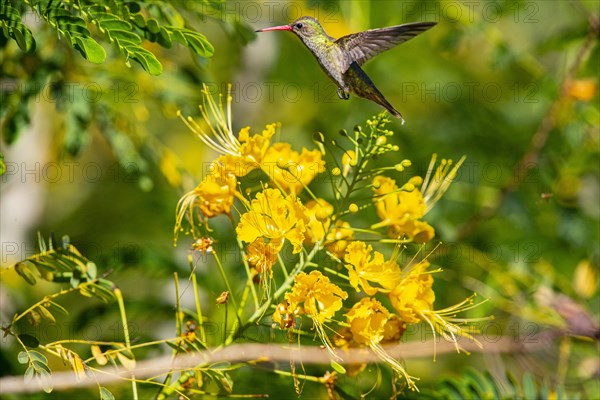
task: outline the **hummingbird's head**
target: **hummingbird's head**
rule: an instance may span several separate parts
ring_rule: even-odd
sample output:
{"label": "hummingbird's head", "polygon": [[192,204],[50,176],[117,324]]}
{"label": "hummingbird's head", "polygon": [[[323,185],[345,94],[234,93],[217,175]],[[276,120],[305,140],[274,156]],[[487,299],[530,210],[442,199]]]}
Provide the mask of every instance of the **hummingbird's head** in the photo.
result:
{"label": "hummingbird's head", "polygon": [[304,42],[310,41],[311,38],[322,37],[328,37],[325,31],[318,21],[314,17],[304,16],[288,25],[276,26],[255,31],[258,32],[263,32],[279,30],[284,30],[291,31],[294,33]]}

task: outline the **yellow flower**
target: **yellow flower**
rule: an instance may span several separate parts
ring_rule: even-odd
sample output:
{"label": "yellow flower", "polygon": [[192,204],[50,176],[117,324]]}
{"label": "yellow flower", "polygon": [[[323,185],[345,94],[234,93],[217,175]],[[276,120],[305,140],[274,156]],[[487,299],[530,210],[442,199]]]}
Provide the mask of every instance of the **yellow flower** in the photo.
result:
{"label": "yellow flower", "polygon": [[364,298],[354,305],[346,315],[347,321],[349,323],[353,338],[358,343],[363,344],[380,343],[384,338],[385,326],[390,316],[389,312],[378,300],[369,298]]}
{"label": "yellow flower", "polygon": [[432,288],[433,280],[432,274],[425,271],[429,265],[428,260],[424,260],[412,267],[410,271],[391,292],[389,295],[391,303],[403,321],[408,324],[417,323],[423,320],[423,313],[433,310],[433,303],[435,299],[435,295]]}
{"label": "yellow flower", "polygon": [[385,226],[390,227],[390,233],[395,237],[401,237],[405,236],[417,243],[425,243],[432,239],[434,235],[434,230],[428,223],[419,220],[425,215],[426,209],[425,201],[420,191],[411,184],[414,190],[408,191],[399,189],[393,179],[382,176],[376,176],[373,181],[373,187],[376,195],[374,200],[378,216],[381,218],[381,222],[372,226],[373,229]]}
{"label": "yellow flower", "polygon": [[222,173],[222,170],[213,164],[215,167],[193,191],[187,193],[179,200],[176,211],[175,240],[176,240],[185,216],[187,215],[190,225],[194,229],[194,221],[195,209],[198,209],[200,213],[199,218],[203,223],[207,219],[223,214],[230,215],[232,206],[236,195],[237,182],[236,177],[230,174]]}
{"label": "yellow flower", "polygon": [[230,214],[231,207],[233,203],[236,192],[237,182],[235,176],[227,174],[225,175],[218,173],[208,175],[194,190],[196,197],[195,203],[200,209],[203,215],[209,218],[223,214]]}
{"label": "yellow flower", "polygon": [[207,146],[221,155],[217,160],[219,165],[228,173],[240,177],[259,167],[266,152],[270,145],[271,138],[275,133],[276,123],[268,125],[262,133],[250,136],[248,127],[241,129],[237,139],[233,132],[231,114],[231,85],[229,85],[226,100],[226,108],[223,107],[222,96],[221,94],[217,102],[204,84],[202,89],[203,105],[199,107],[203,120],[199,123],[190,117],[184,118],[180,111],[178,114],[188,128],[198,136]]}
{"label": "yellow flower", "polygon": [[463,350],[458,343],[458,337],[463,336],[475,342],[480,348],[482,344],[473,337],[474,329],[469,331],[460,326],[470,323],[489,319],[494,317],[487,317],[475,319],[456,318],[458,313],[471,309],[479,305],[473,302],[474,295],[455,305],[441,310],[434,310],[433,306],[435,295],[432,289],[433,279],[432,272],[425,271],[429,266],[428,260],[424,260],[410,268],[398,286],[394,288],[389,295],[390,301],[404,323],[411,324],[423,321],[430,325],[435,338],[436,332],[455,345],[457,351]]}
{"label": "yellow flower", "polygon": [[241,216],[240,221],[236,229],[237,236],[242,242],[251,243],[259,238],[263,238],[265,243],[269,243],[272,241],[282,241],[287,238],[293,246],[293,252],[297,253],[301,251],[302,242],[304,241],[305,223],[304,207],[300,201],[292,195],[284,197],[279,190],[269,188],[257,194],[255,199],[251,202],[249,210]]}
{"label": "yellow flower", "polygon": [[277,260],[279,252],[283,246],[283,238],[274,239],[266,243],[264,237],[259,237],[247,246],[246,258],[250,265],[255,268],[258,273],[263,273],[267,272],[272,277],[272,267]]}
{"label": "yellow flower", "polygon": [[325,239],[324,244],[328,251],[332,253],[339,258],[343,258],[344,253],[349,241],[353,239],[354,233],[349,224],[340,220],[336,221],[333,227],[331,227],[331,215],[333,214],[334,208],[331,204],[322,199],[308,201],[305,205],[308,220],[306,240],[308,244],[313,244]]}
{"label": "yellow flower", "polygon": [[321,324],[327,319],[332,317],[342,306],[342,301],[347,298],[348,294],[336,285],[330,282],[328,277],[324,276],[321,272],[314,270],[308,274],[301,272],[296,275],[294,279],[294,285],[291,292],[286,293],[285,298],[289,305],[289,309],[297,311],[300,314],[307,314],[315,321]]}
{"label": "yellow flower", "polygon": [[325,168],[325,163],[322,159],[321,151],[315,150],[309,151],[304,148],[301,154],[291,149],[290,143],[276,143],[268,149],[262,161],[261,166],[263,170],[277,186],[287,193],[297,194],[313,180],[317,174],[324,172]]}
{"label": "yellow flower", "polygon": [[274,134],[277,124],[273,123],[266,126],[262,133],[250,136],[249,132],[250,128],[246,127],[241,130],[239,134],[239,145],[235,154],[228,153],[221,155],[217,160],[225,170],[234,174],[239,177],[244,176],[253,170],[259,168],[271,144],[271,139]]}
{"label": "yellow flower", "polygon": [[376,283],[380,285],[388,291],[394,288],[400,280],[401,274],[399,266],[393,261],[385,261],[383,254],[375,251],[371,257],[373,250],[372,246],[367,246],[363,241],[354,241],[346,248],[345,265],[349,273],[350,284],[358,291],[362,288],[367,295],[374,295],[379,288],[371,286],[370,282]]}
{"label": "yellow flower", "polygon": [[[356,303],[346,315],[352,335],[352,340],[357,343],[369,346],[378,357],[390,365],[397,373],[405,378],[410,389],[417,390],[415,382],[417,378],[410,376],[401,364],[384,350],[380,343],[387,337],[391,335],[391,329],[399,327],[397,318],[393,317],[389,312],[379,301],[369,298],[363,298],[360,302]],[[394,325],[389,324],[390,321],[394,321]]]}

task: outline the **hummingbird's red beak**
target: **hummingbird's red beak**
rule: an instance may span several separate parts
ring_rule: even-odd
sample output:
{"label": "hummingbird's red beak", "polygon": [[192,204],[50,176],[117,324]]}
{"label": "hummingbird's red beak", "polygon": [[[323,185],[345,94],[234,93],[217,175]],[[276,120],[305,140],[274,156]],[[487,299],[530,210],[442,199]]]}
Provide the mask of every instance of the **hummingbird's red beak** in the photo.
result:
{"label": "hummingbird's red beak", "polygon": [[264,28],[265,29],[256,30],[256,32],[265,32],[270,31],[283,30],[292,31],[292,27],[289,25],[281,25],[283,26],[279,26]]}

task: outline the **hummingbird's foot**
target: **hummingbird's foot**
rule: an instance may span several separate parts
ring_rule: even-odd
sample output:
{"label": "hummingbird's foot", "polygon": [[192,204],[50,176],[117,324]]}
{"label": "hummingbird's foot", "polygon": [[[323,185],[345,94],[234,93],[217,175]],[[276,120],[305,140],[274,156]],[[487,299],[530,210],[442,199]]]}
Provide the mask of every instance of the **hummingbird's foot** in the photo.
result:
{"label": "hummingbird's foot", "polygon": [[338,87],[337,90],[338,97],[343,100],[348,100],[350,96],[342,87]]}

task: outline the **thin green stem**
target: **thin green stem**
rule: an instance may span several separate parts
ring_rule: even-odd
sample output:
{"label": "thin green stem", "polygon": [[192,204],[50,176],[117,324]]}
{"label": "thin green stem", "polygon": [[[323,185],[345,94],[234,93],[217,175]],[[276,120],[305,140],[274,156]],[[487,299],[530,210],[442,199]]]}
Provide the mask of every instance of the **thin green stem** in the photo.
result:
{"label": "thin green stem", "polygon": [[[127,349],[128,349],[131,356],[134,357],[133,352],[131,352],[131,346],[130,337],[124,302],[121,290],[117,286],[114,291],[119,307],[121,317],[121,321],[123,328],[125,343]],[[132,372],[131,376],[132,380],[132,385],[133,399],[138,400],[137,384],[136,381],[135,376]]]}
{"label": "thin green stem", "polygon": [[204,320],[200,300],[200,295],[196,277],[195,273],[192,273],[192,281],[195,298],[196,311],[197,317],[197,321],[199,326],[200,332],[200,337],[202,342],[206,345],[206,338],[204,326]]}
{"label": "thin green stem", "polygon": [[[229,295],[231,299],[232,304],[236,310],[236,316],[237,314],[238,306],[235,297],[228,279],[222,264],[219,257],[215,251],[214,256],[214,258],[217,264],[222,277],[229,293]],[[239,317],[238,320],[238,326],[241,325],[241,321]]]}

